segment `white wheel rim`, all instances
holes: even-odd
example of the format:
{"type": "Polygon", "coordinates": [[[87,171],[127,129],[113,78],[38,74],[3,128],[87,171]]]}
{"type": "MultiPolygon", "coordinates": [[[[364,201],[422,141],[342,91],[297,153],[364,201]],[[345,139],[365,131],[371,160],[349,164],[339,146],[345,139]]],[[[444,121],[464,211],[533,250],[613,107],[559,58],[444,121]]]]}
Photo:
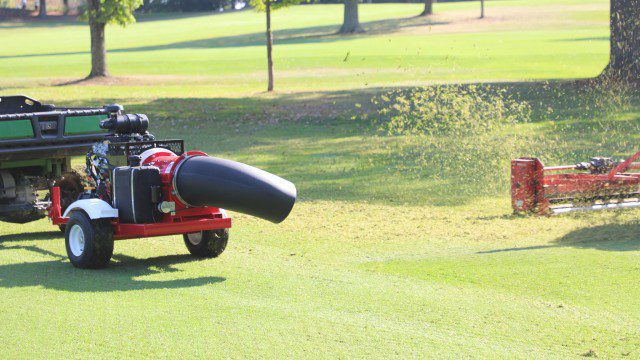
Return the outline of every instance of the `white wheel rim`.
{"type": "Polygon", "coordinates": [[[202,233],[200,232],[201,233],[187,234],[187,238],[188,238],[190,243],[194,245],[199,245],[202,240],[202,233]]]}
{"type": "Polygon", "coordinates": [[[69,235],[69,246],[71,251],[74,256],[79,257],[83,254],[85,246],[85,238],[83,229],[78,225],[74,225],[70,230],[69,235]]]}

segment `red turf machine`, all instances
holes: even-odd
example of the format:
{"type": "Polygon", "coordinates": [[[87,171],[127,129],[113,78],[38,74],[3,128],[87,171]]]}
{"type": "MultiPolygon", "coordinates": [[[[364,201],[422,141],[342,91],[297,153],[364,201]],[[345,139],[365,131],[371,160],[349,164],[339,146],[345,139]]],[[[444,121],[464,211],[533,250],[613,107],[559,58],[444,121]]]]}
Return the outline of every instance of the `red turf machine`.
{"type": "Polygon", "coordinates": [[[544,166],[538,158],[520,158],[511,161],[511,187],[512,207],[516,213],[557,214],[575,211],[613,209],[628,208],[640,206],[640,173],[631,171],[640,169],[640,162],[635,162],[640,156],[640,151],[624,161],[615,161],[609,158],[601,157],[592,158],[589,162],[580,163],[575,165],[551,166],[544,166]]]}
{"type": "Polygon", "coordinates": [[[68,202],[68,186],[52,186],[47,216],[65,231],[66,250],[72,265],[82,268],[99,268],[107,265],[113,253],[114,240],[181,234],[190,253],[199,257],[215,257],[223,252],[227,244],[231,220],[222,208],[238,211],[277,223],[283,221],[291,211],[296,199],[296,188],[291,182],[259,169],[233,161],[211,157],[200,151],[184,151],[183,140],[156,140],[147,130],[149,121],[144,114],[123,114],[120,106],[111,106],[106,119],[99,126],[112,134],[92,146],[86,157],[86,173],[89,185],[72,202],[68,202]]]}

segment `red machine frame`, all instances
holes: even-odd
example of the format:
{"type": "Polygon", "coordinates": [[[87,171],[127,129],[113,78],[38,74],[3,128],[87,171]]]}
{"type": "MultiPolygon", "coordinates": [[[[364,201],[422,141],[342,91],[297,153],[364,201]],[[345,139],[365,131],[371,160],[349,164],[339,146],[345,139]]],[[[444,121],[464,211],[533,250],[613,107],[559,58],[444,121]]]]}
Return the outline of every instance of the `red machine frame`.
{"type": "MultiPolygon", "coordinates": [[[[169,151],[155,154],[144,160],[144,164],[157,166],[161,170],[162,186],[162,194],[166,194],[164,201],[175,202],[175,211],[163,215],[162,220],[156,223],[134,224],[121,224],[118,219],[110,219],[114,228],[114,240],[194,233],[205,230],[227,229],[232,227],[232,219],[226,216],[223,210],[215,207],[191,207],[176,196],[174,189],[173,177],[181,162],[192,156],[209,156],[205,153],[196,151],[187,152],[179,157],[169,151]]],[[[54,225],[62,225],[67,223],[68,218],[64,218],[61,210],[60,193],[60,187],[51,187],[51,204],[48,210],[48,215],[54,225]]]]}
{"type": "Polygon", "coordinates": [[[640,156],[640,151],[624,161],[616,164],[612,169],[604,173],[579,172],[579,165],[544,166],[538,158],[522,158],[511,160],[511,187],[512,207],[516,213],[555,214],[578,210],[593,210],[623,208],[640,206],[640,173],[632,173],[627,171],[640,169],[640,162],[635,162],[640,156]]]}

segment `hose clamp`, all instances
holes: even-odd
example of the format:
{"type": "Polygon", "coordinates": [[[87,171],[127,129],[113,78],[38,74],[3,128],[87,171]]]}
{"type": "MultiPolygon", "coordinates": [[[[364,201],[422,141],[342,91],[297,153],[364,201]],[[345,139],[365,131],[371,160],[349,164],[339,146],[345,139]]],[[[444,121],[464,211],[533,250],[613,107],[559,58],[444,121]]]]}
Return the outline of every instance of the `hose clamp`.
{"type": "Polygon", "coordinates": [[[183,163],[185,163],[188,159],[199,156],[208,156],[204,154],[185,154],[182,160],[178,162],[176,166],[173,170],[172,182],[173,194],[181,203],[188,207],[195,207],[183,199],[179,193],[177,186],[177,177],[179,170],[183,163]]]}

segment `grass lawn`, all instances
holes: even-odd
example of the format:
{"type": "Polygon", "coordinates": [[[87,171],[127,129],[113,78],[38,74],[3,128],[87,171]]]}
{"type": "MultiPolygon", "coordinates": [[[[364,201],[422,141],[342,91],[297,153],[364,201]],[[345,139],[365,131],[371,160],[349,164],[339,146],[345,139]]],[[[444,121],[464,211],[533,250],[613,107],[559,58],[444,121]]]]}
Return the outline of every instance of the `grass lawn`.
{"type": "MultiPolygon", "coordinates": [[[[608,60],[608,2],[599,0],[551,2],[547,0],[525,1],[488,1],[486,19],[478,20],[479,6],[475,3],[453,3],[435,4],[436,15],[428,18],[415,17],[421,10],[421,4],[386,4],[361,6],[361,19],[369,34],[343,37],[334,35],[340,25],[342,5],[297,6],[274,13],[276,89],[282,92],[303,92],[325,90],[367,89],[385,86],[421,85],[430,82],[510,81],[540,79],[590,77],[598,74],[608,60]]],[[[110,85],[111,93],[122,98],[241,96],[266,90],[266,52],[264,44],[264,15],[250,11],[236,13],[206,15],[202,14],[142,17],[141,21],[126,28],[111,25],[106,31],[110,71],[121,78],[110,85]]],[[[70,86],[54,94],[44,89],[42,85],[63,83],[84,77],[89,71],[89,32],[84,23],[44,23],[0,23],[0,88],[61,100],[84,98],[102,99],[108,96],[100,86],[70,86]]]]}
{"type": "Polygon", "coordinates": [[[639,223],[638,210],[541,218],[512,217],[508,194],[508,160],[513,155],[537,155],[549,162],[582,162],[591,155],[624,155],[636,149],[640,135],[640,97],[590,93],[572,85],[537,80],[582,78],[597,75],[608,59],[607,1],[489,1],[487,22],[476,21],[477,3],[436,3],[436,16],[429,20],[410,18],[420,10],[420,4],[362,5],[361,12],[368,34],[343,38],[332,35],[340,24],[340,5],[300,6],[275,13],[277,94],[264,95],[263,15],[250,12],[149,17],[126,29],[110,27],[107,32],[112,80],[61,86],[88,73],[88,28],[76,23],[0,23],[0,92],[6,94],[19,92],[60,104],[102,104],[118,100],[132,112],[147,112],[158,137],[183,137],[192,148],[255,165],[288,178],[297,184],[300,198],[289,219],[277,226],[236,213],[229,246],[220,259],[199,261],[190,258],[179,236],[117,242],[112,266],[101,271],[78,271],[67,262],[62,237],[44,220],[21,226],[0,223],[0,339],[4,357],[225,357],[311,357],[315,358],[416,357],[550,358],[589,355],[604,357],[640,356],[639,223]],[[459,144],[441,135],[420,139],[439,165],[408,172],[401,165],[414,159],[392,156],[414,138],[378,136],[365,121],[350,118],[373,95],[388,88],[433,83],[498,81],[506,92],[532,105],[532,122],[502,128],[480,140],[464,137],[459,144]],[[509,149],[500,145],[519,141],[509,149]]]}

